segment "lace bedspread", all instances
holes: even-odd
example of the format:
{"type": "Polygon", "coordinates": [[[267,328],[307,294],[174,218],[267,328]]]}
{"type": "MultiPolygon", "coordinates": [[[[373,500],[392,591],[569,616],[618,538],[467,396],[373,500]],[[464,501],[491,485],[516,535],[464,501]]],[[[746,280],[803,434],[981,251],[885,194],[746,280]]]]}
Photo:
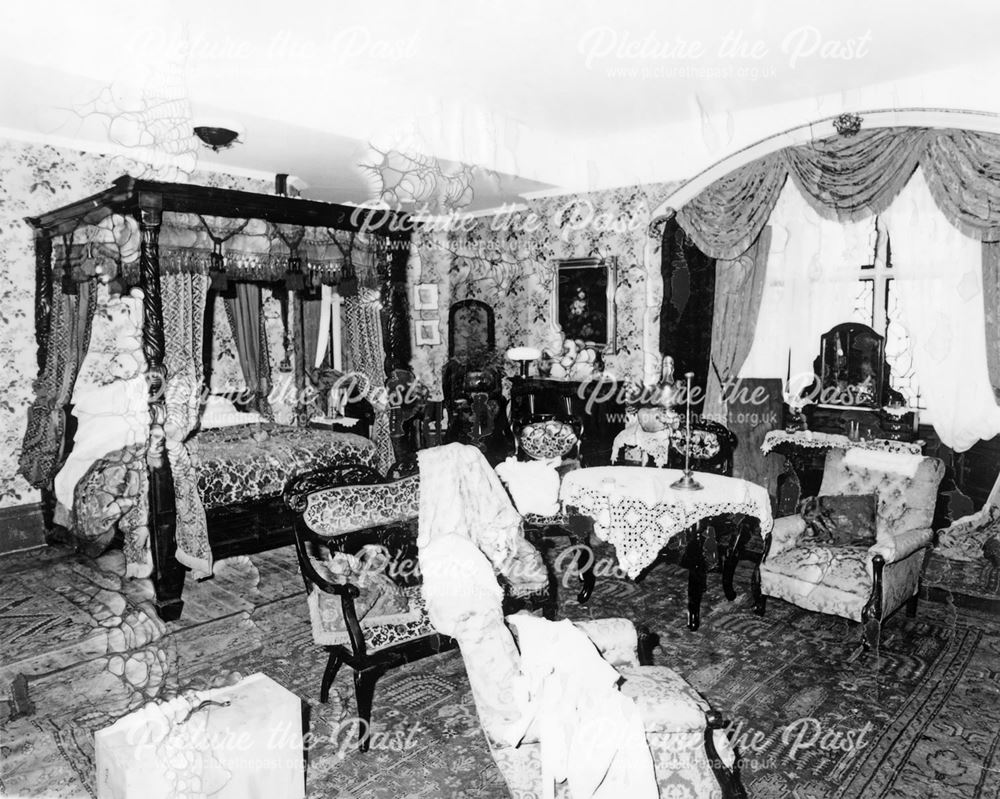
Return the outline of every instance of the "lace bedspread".
{"type": "Polygon", "coordinates": [[[679,470],[612,466],[580,469],[564,476],[560,491],[560,499],[564,508],[571,506],[593,519],[596,535],[614,546],[622,569],[633,578],[654,561],[662,548],[674,537],[703,519],[730,513],[748,514],[760,519],[762,535],[773,527],[770,502],[766,489],[743,480],[710,473],[695,472],[694,477],[703,487],[702,491],[676,490],[669,487],[683,474],[679,470]]]}
{"type": "Polygon", "coordinates": [[[780,430],[772,430],[767,433],[761,445],[761,451],[767,454],[783,443],[790,443],[800,447],[831,449],[844,449],[855,448],[920,455],[923,451],[924,441],[907,442],[884,439],[876,439],[852,441],[845,435],[808,431],[791,433],[780,430]]]}
{"type": "Polygon", "coordinates": [[[187,445],[198,476],[199,493],[206,510],[252,499],[280,494],[291,477],[306,471],[335,463],[354,462],[377,468],[377,452],[373,441],[356,434],[265,423],[212,429],[199,432],[187,445]]]}
{"type": "MultiPolygon", "coordinates": [[[[375,467],[378,455],[373,441],[355,434],[309,429],[267,423],[205,430],[189,440],[187,445],[197,474],[198,492],[205,509],[212,508],[279,494],[291,477],[301,472],[335,463],[355,462],[375,467]]],[[[117,526],[123,533],[127,577],[146,577],[152,572],[149,546],[149,485],[144,445],[112,452],[96,461],[78,483],[75,491],[72,525],[74,538],[91,554],[98,554],[110,545],[117,526]]]]}

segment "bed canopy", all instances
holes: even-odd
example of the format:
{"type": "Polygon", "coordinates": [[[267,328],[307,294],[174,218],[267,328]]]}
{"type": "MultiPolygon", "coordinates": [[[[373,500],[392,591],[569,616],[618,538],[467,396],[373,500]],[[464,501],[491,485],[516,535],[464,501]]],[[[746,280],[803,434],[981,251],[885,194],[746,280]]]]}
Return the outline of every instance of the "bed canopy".
{"type": "MultiPolygon", "coordinates": [[[[124,176],[103,192],[26,221],[34,228],[36,257],[35,323],[39,374],[21,455],[21,471],[42,493],[46,525],[51,527],[54,507],[53,479],[72,444],[72,426],[67,422],[77,376],[88,349],[97,301],[97,281],[111,282],[117,291],[139,288],[142,306],[141,352],[148,386],[149,431],[145,449],[149,483],[149,536],[158,609],[165,618],[179,614],[183,570],[174,556],[193,569],[211,568],[213,551],[239,554],[225,539],[227,532],[247,527],[249,519],[231,514],[213,536],[194,491],[195,480],[185,442],[197,424],[205,378],[204,343],[206,301],[211,289],[224,298],[252,408],[269,414],[270,367],[261,314],[261,287],[270,287],[281,301],[287,353],[294,377],[296,421],[301,425],[310,415],[305,403],[316,346],[321,288],[336,287],[347,308],[343,324],[358,345],[349,364],[377,389],[384,389],[387,377],[409,366],[410,348],[405,279],[410,227],[408,216],[390,211],[194,185],[153,182],[124,176]]],[[[255,529],[283,528],[278,500],[252,510],[255,529]]],[[[388,408],[382,405],[372,436],[389,450],[380,460],[390,459],[388,408]]],[[[250,552],[279,544],[255,542],[250,552]]]]}

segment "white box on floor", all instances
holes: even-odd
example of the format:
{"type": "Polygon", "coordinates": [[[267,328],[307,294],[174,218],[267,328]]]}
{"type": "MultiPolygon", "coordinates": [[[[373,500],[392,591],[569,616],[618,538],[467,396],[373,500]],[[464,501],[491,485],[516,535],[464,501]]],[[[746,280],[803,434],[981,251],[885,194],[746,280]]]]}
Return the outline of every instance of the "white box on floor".
{"type": "Polygon", "coordinates": [[[305,792],[301,699],[261,673],[249,676],[232,686],[188,694],[163,703],[150,703],[95,734],[97,798],[103,799],[171,799],[211,796],[215,799],[303,799],[305,792]]]}

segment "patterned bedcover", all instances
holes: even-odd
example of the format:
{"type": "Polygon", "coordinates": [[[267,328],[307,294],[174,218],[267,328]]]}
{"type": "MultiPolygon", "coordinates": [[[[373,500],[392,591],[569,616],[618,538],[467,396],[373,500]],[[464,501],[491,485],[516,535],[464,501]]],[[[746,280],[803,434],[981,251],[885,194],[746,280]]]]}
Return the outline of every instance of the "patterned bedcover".
{"type": "MultiPolygon", "coordinates": [[[[334,463],[357,462],[377,468],[377,450],[373,442],[356,434],[317,430],[267,423],[205,430],[186,443],[198,474],[199,493],[206,510],[234,503],[280,494],[288,480],[298,473],[334,463]]],[[[151,574],[148,540],[148,477],[145,467],[143,447],[135,447],[111,453],[95,462],[74,489],[73,534],[90,554],[98,554],[110,544],[117,524],[123,533],[128,576],[143,577],[151,574]]]]}
{"type": "Polygon", "coordinates": [[[335,463],[355,462],[377,468],[377,450],[371,440],[355,434],[286,426],[272,423],[220,428],[203,431],[188,442],[187,446],[198,473],[198,489],[206,510],[239,502],[280,494],[289,479],[299,473],[335,463]]]}

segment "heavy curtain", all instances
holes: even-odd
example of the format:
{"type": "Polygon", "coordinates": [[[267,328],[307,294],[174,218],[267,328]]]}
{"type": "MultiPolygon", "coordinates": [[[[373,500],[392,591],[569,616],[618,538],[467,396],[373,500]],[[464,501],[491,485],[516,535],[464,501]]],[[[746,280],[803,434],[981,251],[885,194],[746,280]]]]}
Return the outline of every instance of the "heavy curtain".
{"type": "Polygon", "coordinates": [[[989,378],[984,323],[984,298],[982,272],[982,243],[962,233],[938,210],[921,168],[881,217],[888,230],[892,249],[893,270],[899,273],[893,284],[899,296],[902,321],[910,337],[922,403],[929,409],[935,429],[945,445],[962,452],[977,442],[1000,433],[1000,413],[989,378]]]}
{"type": "MultiPolygon", "coordinates": [[[[931,243],[924,228],[911,239],[935,245],[919,253],[909,248],[909,265],[898,259],[902,228],[919,229],[919,225],[904,225],[896,212],[897,235],[892,238],[894,261],[902,265],[897,282],[901,297],[908,296],[916,338],[923,339],[924,355],[919,356],[917,372],[921,385],[928,383],[927,404],[943,442],[961,451],[976,443],[969,436],[990,433],[995,405],[984,405],[978,382],[982,372],[998,387],[1000,324],[995,302],[998,294],[997,251],[992,244],[1000,240],[1000,135],[947,129],[891,128],[862,131],[852,136],[836,136],[773,153],[742,167],[703,191],[678,212],[677,219],[703,252],[720,259],[736,259],[751,245],[773,214],[791,184],[819,218],[855,224],[887,212],[920,167],[922,191],[933,201],[924,207],[925,216],[933,209],[968,239],[979,244],[977,276],[971,278],[963,255],[953,258],[963,294],[975,294],[979,308],[975,315],[952,301],[951,294],[939,308],[934,293],[924,294],[924,316],[913,309],[921,299],[916,283],[903,280],[906,270],[928,269],[930,257],[943,258],[942,242],[949,241],[963,254],[967,244],[943,233],[931,243]],[[926,349],[940,346],[926,327],[928,317],[940,317],[945,308],[961,315],[953,329],[975,340],[974,346],[962,347],[962,361],[973,371],[971,394],[945,389],[943,363],[952,361],[926,349]],[[969,426],[963,420],[971,407],[987,421],[969,426]],[[970,327],[978,319],[979,329],[970,327]]],[[[793,317],[809,307],[829,320],[818,332],[848,318],[847,312],[831,313],[850,292],[826,292],[832,303],[810,303],[785,290],[783,303],[768,302],[766,288],[757,337],[742,373],[749,376],[781,374],[772,362],[783,354],[774,350],[774,341],[791,341],[792,374],[811,369],[800,349],[816,340],[816,331],[805,337],[781,335],[773,319],[789,313],[793,317]]],[[[798,269],[816,270],[815,258],[827,258],[827,249],[801,253],[798,269]]],[[[781,325],[805,333],[803,325],[781,325]]],[[[937,285],[946,292],[960,287],[937,285]]]]}
{"type": "Polygon", "coordinates": [[[740,256],[758,236],[768,220],[789,175],[812,207],[825,218],[852,221],[885,211],[919,165],[923,168],[931,195],[944,216],[969,237],[990,241],[1000,239],[1000,135],[948,129],[885,128],[863,130],[852,136],[836,136],[775,152],[744,166],[709,186],[677,212],[678,221],[705,254],[722,260],[740,256]]]}
{"type": "Polygon", "coordinates": [[[342,312],[344,332],[345,362],[347,371],[363,375],[368,381],[369,389],[367,398],[375,411],[375,419],[371,436],[378,450],[380,468],[386,472],[395,459],[391,442],[385,372],[385,353],[380,308],[376,299],[359,296],[345,299],[342,312]]]}
{"type": "Polygon", "coordinates": [[[984,242],[982,244],[982,276],[984,299],[986,356],[989,377],[995,394],[1000,401],[1000,242],[984,242]]]}
{"type": "Polygon", "coordinates": [[[212,555],[207,532],[207,520],[198,490],[196,470],[185,442],[198,421],[201,404],[204,375],[202,359],[205,309],[210,279],[205,274],[167,274],[160,277],[165,341],[166,392],[165,444],[174,487],[176,511],[177,560],[201,576],[212,574],[212,555]]]}
{"type": "Polygon", "coordinates": [[[251,400],[251,410],[256,411],[269,420],[274,418],[268,399],[271,388],[271,377],[269,351],[263,319],[263,308],[259,283],[237,282],[233,296],[225,297],[225,308],[239,357],[241,369],[251,400]]]}
{"type": "MultiPolygon", "coordinates": [[[[62,458],[65,435],[65,406],[70,401],[80,368],[89,346],[97,299],[97,289],[93,280],[78,284],[78,294],[70,295],[58,291],[53,298],[48,334],[47,360],[35,386],[35,398],[28,412],[28,423],[20,454],[19,471],[33,487],[42,488],[48,485],[58,470],[62,458]]],[[[59,287],[59,275],[57,271],[55,285],[59,287]]]]}
{"type": "Polygon", "coordinates": [[[706,397],[703,414],[709,418],[724,420],[727,414],[722,395],[722,383],[738,375],[753,342],[763,290],[771,238],[771,228],[765,227],[755,242],[737,259],[716,262],[716,272],[711,354],[711,366],[708,377],[706,397]]]}

